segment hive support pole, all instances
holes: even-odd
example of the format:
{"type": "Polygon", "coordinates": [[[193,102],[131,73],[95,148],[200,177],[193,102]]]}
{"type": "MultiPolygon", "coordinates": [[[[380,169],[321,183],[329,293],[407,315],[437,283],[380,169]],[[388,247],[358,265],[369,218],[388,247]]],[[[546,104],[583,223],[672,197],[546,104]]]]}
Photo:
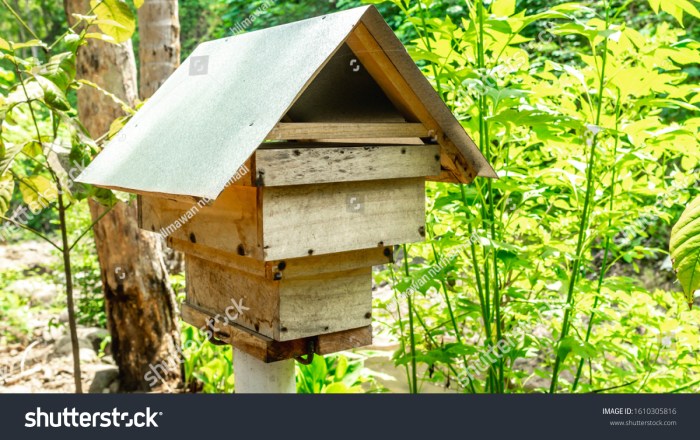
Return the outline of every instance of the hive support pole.
{"type": "Polygon", "coordinates": [[[233,363],[235,379],[235,393],[275,393],[292,394],[296,393],[295,374],[295,363],[293,359],[270,363],[266,363],[234,347],[233,352],[233,363]]]}

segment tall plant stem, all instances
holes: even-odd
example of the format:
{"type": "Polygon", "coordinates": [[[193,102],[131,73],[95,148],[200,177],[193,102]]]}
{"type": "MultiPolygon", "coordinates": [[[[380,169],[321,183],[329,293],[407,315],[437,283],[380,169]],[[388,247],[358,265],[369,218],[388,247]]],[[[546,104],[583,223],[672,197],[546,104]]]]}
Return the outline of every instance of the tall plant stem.
{"type": "MultiPolygon", "coordinates": [[[[415,338],[413,302],[412,295],[407,295],[408,309],[409,334],[411,353],[411,367],[412,387],[411,391],[414,395],[418,393],[417,378],[416,349],[416,345],[415,338]]],[[[405,274],[408,278],[410,275],[408,260],[408,250],[407,245],[403,244],[404,258],[404,266],[405,274]]]]}
{"type": "MultiPolygon", "coordinates": [[[[449,291],[444,278],[440,278],[440,283],[448,310],[449,317],[458,343],[463,345],[463,341],[461,331],[458,326],[454,313],[451,300],[449,296],[449,291]]],[[[435,245],[431,243],[431,247],[433,252],[435,267],[439,266],[443,257],[436,249],[435,245]]],[[[469,382],[472,393],[476,392],[473,382],[470,378],[469,382]]],[[[462,356],[462,360],[465,368],[469,365],[465,356],[462,356]]],[[[426,329],[427,333],[432,338],[429,331],[426,329]]]]}
{"type": "Polygon", "coordinates": [[[73,285],[69,243],[67,233],[67,226],[65,214],[66,210],[63,198],[63,192],[60,180],[57,180],[59,223],[61,233],[63,262],[66,281],[67,304],[69,327],[72,349],[75,390],[78,394],[82,393],[82,386],[80,362],[79,349],[73,293],[73,285]]]}
{"type": "MultiPolygon", "coordinates": [[[[394,289],[394,298],[396,306],[397,318],[398,318],[400,342],[401,352],[405,354],[405,341],[404,324],[401,312],[399,297],[397,293],[396,289],[394,289]]],[[[390,271],[392,279],[393,286],[397,286],[397,281],[393,265],[390,265],[390,271]]],[[[410,390],[411,377],[408,365],[404,364],[405,371],[408,385],[410,390]]]]}
{"type": "MultiPolygon", "coordinates": [[[[550,386],[550,394],[556,391],[562,360],[558,348],[568,336],[575,295],[575,289],[580,269],[586,233],[588,228],[588,216],[593,190],[593,169],[595,164],[596,150],[599,134],[598,130],[594,135],[590,147],[590,153],[587,165],[587,178],[583,209],[580,223],[575,256],[572,265],[564,315],[560,336],[557,345],[557,349],[550,386]]],[[[606,35],[603,45],[602,63],[599,78],[598,103],[597,113],[595,121],[595,125],[599,127],[602,113],[608,50],[608,39],[606,35]]],[[[605,1],[606,31],[609,27],[609,19],[610,7],[609,3],[605,1]]]]}
{"type": "Polygon", "coordinates": [[[0,214],[0,220],[6,221],[10,223],[19,228],[26,230],[40,238],[48,243],[60,252],[62,252],[61,247],[56,244],[50,239],[46,236],[40,232],[34,229],[12,219],[4,216],[0,214]]]}
{"type": "MultiPolygon", "coordinates": [[[[433,346],[438,346],[438,342],[436,341],[434,337],[431,333],[431,329],[426,325],[424,320],[418,310],[414,310],[414,315],[418,322],[424,330],[428,339],[433,346]]],[[[447,365],[448,369],[452,372],[459,381],[460,376],[459,373],[452,364],[448,363],[447,365]]],[[[472,380],[470,378],[469,382],[470,390],[472,390],[472,393],[477,393],[472,380]]]]}
{"type": "MultiPolygon", "coordinates": [[[[492,245],[489,254],[491,261],[485,255],[484,266],[486,297],[492,301],[494,313],[492,325],[495,326],[497,342],[502,339],[502,320],[500,304],[501,298],[499,287],[497,256],[493,249],[493,244],[496,240],[496,232],[494,202],[494,198],[492,182],[488,180],[486,185],[487,195],[487,208],[482,210],[485,230],[489,230],[492,245]],[[493,280],[493,296],[490,295],[491,279],[493,280]],[[494,276],[489,276],[490,265],[494,276]]],[[[489,127],[487,119],[487,105],[485,96],[482,92],[479,97],[479,146],[487,161],[492,162],[491,146],[489,140],[489,127]]],[[[485,43],[484,4],[483,0],[479,0],[476,4],[478,28],[477,60],[479,71],[483,73],[486,67],[485,56],[485,43]]],[[[496,374],[491,380],[495,387],[492,391],[499,392],[504,392],[504,364],[503,359],[499,358],[494,367],[489,370],[489,374],[496,374]]],[[[493,338],[489,338],[489,343],[494,344],[493,338]]]]}
{"type": "MultiPolygon", "coordinates": [[[[604,255],[598,280],[596,294],[590,315],[584,342],[589,343],[595,318],[604,279],[608,269],[608,261],[610,253],[611,238],[609,234],[605,240],[604,251],[604,255]]],[[[614,208],[615,194],[615,190],[617,175],[617,168],[613,166],[611,178],[610,197],[608,210],[609,214],[607,229],[610,230],[612,223],[612,213],[614,208]]],[[[572,388],[572,392],[576,391],[582,372],[585,360],[582,356],[579,362],[572,388]]],[[[618,91],[615,114],[616,114],[616,124],[615,131],[618,132],[619,126],[621,103],[621,97],[618,91]]],[[[619,141],[619,136],[616,136],[612,157],[613,163],[615,163],[619,141]]]]}
{"type": "Polygon", "coordinates": [[[3,5],[7,8],[14,17],[30,34],[35,40],[39,40],[39,38],[34,32],[19,15],[7,2],[6,0],[2,0],[3,5]]]}
{"type": "MultiPolygon", "coordinates": [[[[79,351],[79,343],[77,335],[77,330],[73,295],[72,272],[70,256],[71,248],[68,238],[67,229],[67,224],[65,215],[66,209],[63,198],[63,192],[61,180],[51,168],[47,167],[49,173],[56,184],[59,216],[59,224],[61,231],[61,235],[62,245],[60,249],[63,257],[64,271],[66,282],[67,305],[68,311],[69,328],[71,340],[73,360],[75,389],[76,393],[82,393],[82,386],[79,351]]],[[[37,142],[42,143],[42,136],[38,124],[38,120],[35,113],[20,70],[19,65],[15,63],[14,65],[18,79],[21,85],[26,98],[33,124],[37,137],[37,142]]],[[[53,141],[55,141],[57,127],[54,123],[53,141]]],[[[53,244],[49,239],[48,241],[53,244]]]]}

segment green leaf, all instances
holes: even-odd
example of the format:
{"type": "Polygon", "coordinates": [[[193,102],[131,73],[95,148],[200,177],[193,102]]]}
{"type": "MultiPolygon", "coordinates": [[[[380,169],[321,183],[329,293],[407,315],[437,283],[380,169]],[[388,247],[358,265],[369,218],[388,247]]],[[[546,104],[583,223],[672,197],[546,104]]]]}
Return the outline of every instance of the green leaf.
{"type": "Polygon", "coordinates": [[[327,394],[341,394],[360,393],[364,392],[360,386],[349,387],[342,383],[333,383],[324,388],[323,392],[327,394]]]}
{"type": "Polygon", "coordinates": [[[700,196],[691,202],[687,207],[672,230],[670,240],[670,253],[676,273],[690,307],[692,307],[695,291],[700,290],[700,196]]]}
{"type": "Polygon", "coordinates": [[[14,86],[13,87],[7,97],[6,104],[10,107],[33,100],[43,100],[44,92],[39,84],[35,81],[29,81],[25,83],[24,87],[19,83],[14,86]]]}
{"type": "Polygon", "coordinates": [[[514,0],[495,0],[492,4],[491,8],[491,12],[497,16],[502,17],[509,17],[515,13],[516,1],[514,0]]]}
{"type": "Polygon", "coordinates": [[[144,0],[134,0],[134,4],[137,9],[138,9],[144,4],[144,0]]]}
{"type": "Polygon", "coordinates": [[[573,351],[575,346],[580,345],[579,341],[572,337],[567,337],[560,342],[557,352],[558,356],[561,360],[563,362],[569,354],[573,351]]]}
{"type": "Polygon", "coordinates": [[[19,187],[24,201],[29,207],[32,212],[38,212],[45,208],[58,197],[57,189],[54,182],[43,176],[39,175],[34,175],[21,180],[19,187]]]}
{"type": "Polygon", "coordinates": [[[34,75],[34,77],[44,92],[44,102],[51,107],[58,110],[67,111],[71,109],[71,107],[63,91],[52,81],[47,78],[40,75],[34,75]]]}
{"type": "Polygon", "coordinates": [[[658,99],[652,99],[644,100],[644,103],[656,107],[671,108],[675,108],[679,107],[687,110],[695,112],[700,111],[700,108],[693,105],[680,100],[670,99],[656,98],[658,99]]]}
{"type": "Polygon", "coordinates": [[[98,21],[98,26],[101,31],[108,36],[113,38],[115,43],[121,43],[130,39],[134,32],[135,28],[135,20],[130,8],[125,2],[118,0],[105,0],[101,2],[98,0],[91,0],[90,3],[94,13],[102,22],[98,21]]]}
{"type": "Polygon", "coordinates": [[[346,374],[348,369],[348,359],[344,356],[340,355],[338,358],[335,374],[335,380],[337,381],[341,381],[346,374]]]}
{"type": "MultiPolygon", "coordinates": [[[[700,18],[700,13],[694,5],[687,0],[663,0],[660,4],[660,9],[672,15],[678,22],[683,27],[683,15],[686,13],[697,18],[700,18]]],[[[652,5],[652,9],[656,6],[655,10],[658,10],[658,5],[652,5]]]]}
{"type": "Polygon", "coordinates": [[[4,176],[6,172],[12,164],[17,154],[23,149],[24,145],[22,144],[5,143],[1,138],[0,141],[0,176],[4,176]]]}
{"type": "Polygon", "coordinates": [[[566,13],[582,12],[593,13],[596,11],[589,7],[579,3],[571,2],[573,3],[565,3],[551,7],[550,11],[566,13]]]}
{"type": "Polygon", "coordinates": [[[36,72],[37,73],[49,79],[64,91],[66,91],[76,76],[76,61],[75,54],[71,52],[66,52],[51,57],[47,63],[39,68],[36,72]]]}
{"type": "Polygon", "coordinates": [[[48,48],[46,44],[39,40],[34,39],[23,43],[11,43],[12,49],[15,50],[25,48],[37,47],[48,48]]]}
{"type": "Polygon", "coordinates": [[[85,34],[85,38],[90,39],[94,39],[103,41],[116,44],[117,43],[115,39],[111,36],[102,33],[96,32],[92,32],[94,33],[87,33],[85,34]]]}
{"type": "Polygon", "coordinates": [[[9,209],[10,201],[11,201],[15,183],[11,175],[9,174],[0,177],[0,214],[4,214],[9,209]]]}
{"type": "Polygon", "coordinates": [[[36,157],[43,152],[42,148],[41,143],[35,140],[23,143],[21,151],[28,156],[32,157],[36,157]]]}

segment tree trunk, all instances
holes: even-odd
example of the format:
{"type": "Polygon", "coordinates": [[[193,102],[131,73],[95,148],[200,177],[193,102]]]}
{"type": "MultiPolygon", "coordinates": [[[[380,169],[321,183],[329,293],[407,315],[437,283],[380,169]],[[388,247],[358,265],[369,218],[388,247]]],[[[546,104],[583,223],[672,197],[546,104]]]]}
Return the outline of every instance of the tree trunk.
{"type": "MultiPolygon", "coordinates": [[[[119,369],[121,390],[126,391],[149,390],[161,381],[152,380],[154,368],[165,383],[173,383],[181,377],[181,367],[179,363],[179,332],[175,317],[177,310],[162,256],[162,246],[156,235],[138,229],[136,203],[119,203],[93,227],[105,298],[107,320],[112,339],[112,352],[119,369]]],[[[91,81],[128,103],[133,103],[137,97],[136,70],[131,41],[118,45],[92,39],[78,51],[78,77],[91,81]]],[[[114,119],[124,114],[116,103],[99,91],[83,86],[78,92],[78,109],[81,120],[92,136],[97,137],[106,132],[114,119]]],[[[86,14],[90,9],[88,0],[65,0],[64,5],[69,20],[73,21],[72,13],[86,14]]],[[[90,209],[93,220],[97,218],[107,209],[91,200],[90,209]]]]}
{"type": "Polygon", "coordinates": [[[140,41],[139,45],[140,71],[140,95],[142,99],[148,99],[180,65],[180,31],[177,0],[160,0],[158,1],[145,1],[138,11],[139,33],[140,41]]]}
{"type": "MultiPolygon", "coordinates": [[[[142,100],[150,98],[172,73],[180,66],[180,30],[177,0],[161,0],[159,1],[146,1],[138,10],[139,34],[139,62],[140,66],[139,93],[142,100]]],[[[182,253],[169,248],[163,243],[165,264],[170,273],[184,273],[184,257],[182,253]]]]}

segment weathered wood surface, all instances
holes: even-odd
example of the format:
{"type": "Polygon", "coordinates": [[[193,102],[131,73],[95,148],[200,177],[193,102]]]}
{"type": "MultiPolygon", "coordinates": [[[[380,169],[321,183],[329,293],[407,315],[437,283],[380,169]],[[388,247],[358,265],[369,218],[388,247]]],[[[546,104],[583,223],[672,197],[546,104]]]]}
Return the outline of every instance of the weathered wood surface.
{"type": "Polygon", "coordinates": [[[321,276],[328,273],[337,273],[362,268],[387,264],[393,261],[393,251],[391,247],[376,247],[374,248],[323,255],[316,255],[284,260],[275,260],[266,262],[269,278],[280,277],[285,280],[295,279],[313,276],[321,276]]]}
{"type": "Polygon", "coordinates": [[[329,333],[365,326],[371,324],[371,266],[340,272],[329,272],[288,279],[273,280],[224,266],[186,254],[187,299],[188,303],[219,314],[225,318],[264,336],[277,340],[289,340],[329,333]]]}
{"type": "Polygon", "coordinates": [[[292,279],[325,274],[331,272],[341,272],[366,267],[382,265],[390,263],[393,258],[393,251],[391,247],[365,249],[325,255],[316,255],[284,260],[263,261],[222,251],[199,244],[168,237],[167,243],[172,248],[189,255],[234,269],[244,271],[252,275],[264,277],[270,280],[292,279]]]}
{"type": "Polygon", "coordinates": [[[262,259],[262,246],[259,240],[258,211],[259,213],[257,188],[242,186],[230,186],[209,206],[204,199],[194,203],[144,196],[140,197],[140,223],[142,228],[160,233],[162,236],[198,244],[226,252],[247,255],[262,259]]]}
{"type": "Polygon", "coordinates": [[[279,186],[388,179],[429,176],[438,175],[440,171],[440,149],[439,145],[351,146],[318,147],[305,145],[296,147],[274,148],[259,149],[256,153],[258,182],[264,186],[279,186]]]}
{"type": "Polygon", "coordinates": [[[227,267],[186,254],[187,302],[221,315],[222,319],[227,319],[258,333],[276,340],[280,340],[280,326],[279,322],[280,300],[280,283],[227,267]]]}
{"type": "MultiPolygon", "coordinates": [[[[372,344],[372,330],[370,326],[307,338],[288,341],[276,341],[258,334],[234,323],[221,323],[215,325],[219,330],[215,337],[265,362],[274,362],[306,355],[310,346],[309,342],[313,343],[315,353],[323,355],[368,345],[372,344]]],[[[216,314],[195,306],[185,303],[182,307],[182,319],[201,330],[206,331],[208,323],[216,314]]]]}
{"type": "Polygon", "coordinates": [[[430,137],[429,130],[420,123],[404,123],[400,122],[394,123],[355,123],[279,122],[266,138],[268,140],[313,140],[323,138],[335,138],[339,139],[364,137],[371,138],[417,138],[430,137]]]}
{"type": "Polygon", "coordinates": [[[324,355],[359,347],[367,346],[372,344],[372,326],[368,326],[360,328],[325,335],[321,335],[317,337],[315,341],[316,353],[324,355]]]}
{"type": "Polygon", "coordinates": [[[370,248],[420,241],[424,239],[425,209],[424,178],[401,179],[354,182],[262,188],[264,252],[265,260],[276,260],[370,248]]]}
{"type": "Polygon", "coordinates": [[[315,335],[331,333],[354,328],[371,325],[372,298],[371,281],[371,266],[346,272],[324,274],[289,280],[281,280],[280,285],[279,314],[280,330],[280,340],[288,340],[315,335]]]}
{"type": "Polygon", "coordinates": [[[171,236],[167,240],[168,246],[183,253],[224,266],[234,269],[244,271],[252,275],[272,279],[272,275],[268,275],[265,262],[246,256],[242,256],[237,253],[227,252],[198,243],[193,243],[188,240],[187,241],[175,238],[171,236]]]}

